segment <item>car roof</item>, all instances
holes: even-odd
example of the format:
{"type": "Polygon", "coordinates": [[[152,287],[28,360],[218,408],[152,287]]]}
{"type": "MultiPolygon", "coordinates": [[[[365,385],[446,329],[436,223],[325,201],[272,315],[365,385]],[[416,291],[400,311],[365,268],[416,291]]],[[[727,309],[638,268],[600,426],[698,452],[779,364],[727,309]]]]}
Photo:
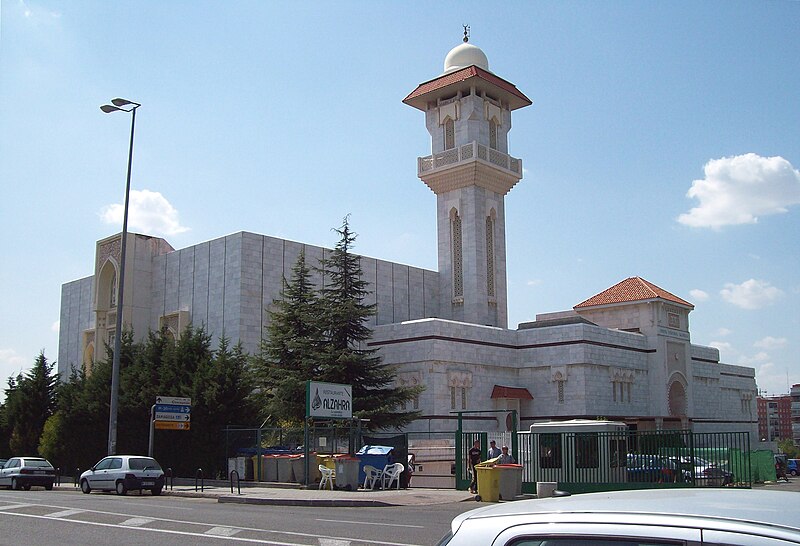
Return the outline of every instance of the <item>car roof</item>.
{"type": "Polygon", "coordinates": [[[494,505],[464,513],[454,519],[453,524],[454,529],[466,520],[501,517],[516,517],[534,514],[558,513],[563,514],[629,514],[687,516],[709,520],[726,520],[792,528],[800,531],[800,507],[796,492],[744,489],[702,489],[678,488],[674,489],[654,489],[592,493],[519,501],[494,505]]]}

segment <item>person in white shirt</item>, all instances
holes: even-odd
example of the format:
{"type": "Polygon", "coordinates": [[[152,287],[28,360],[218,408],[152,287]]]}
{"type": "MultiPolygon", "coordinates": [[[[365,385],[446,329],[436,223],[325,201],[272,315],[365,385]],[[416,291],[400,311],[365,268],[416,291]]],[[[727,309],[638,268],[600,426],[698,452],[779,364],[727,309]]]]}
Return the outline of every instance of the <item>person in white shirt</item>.
{"type": "Polygon", "coordinates": [[[488,459],[492,459],[497,457],[501,455],[501,450],[496,446],[496,442],[493,440],[491,441],[490,442],[490,446],[488,450],[488,459]]]}

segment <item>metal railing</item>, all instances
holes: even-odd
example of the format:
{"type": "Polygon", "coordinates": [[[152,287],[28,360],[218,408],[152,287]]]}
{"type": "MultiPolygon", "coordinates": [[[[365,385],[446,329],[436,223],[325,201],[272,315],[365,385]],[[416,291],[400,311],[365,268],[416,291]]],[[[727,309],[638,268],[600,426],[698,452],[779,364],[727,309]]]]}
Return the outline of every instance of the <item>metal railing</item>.
{"type": "Polygon", "coordinates": [[[238,471],[234,469],[230,473],[230,484],[231,494],[233,494],[234,488],[234,477],[235,475],[235,480],[238,491],[238,494],[241,494],[240,479],[238,471]]]}

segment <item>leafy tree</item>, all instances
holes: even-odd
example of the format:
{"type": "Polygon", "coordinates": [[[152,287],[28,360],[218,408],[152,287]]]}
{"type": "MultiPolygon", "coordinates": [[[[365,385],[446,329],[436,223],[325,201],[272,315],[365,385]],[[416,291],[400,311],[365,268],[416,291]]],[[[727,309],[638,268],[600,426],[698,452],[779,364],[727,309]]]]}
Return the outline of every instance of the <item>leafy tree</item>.
{"type": "Polygon", "coordinates": [[[54,412],[56,403],[56,389],[58,382],[58,378],[53,372],[54,365],[48,362],[43,351],[37,358],[32,369],[25,375],[19,374],[16,379],[9,379],[4,410],[4,420],[10,432],[9,447],[11,452],[20,455],[38,454],[39,439],[41,435],[46,421],[54,412]]]}
{"type": "Polygon", "coordinates": [[[359,256],[351,253],[357,235],[351,231],[346,216],[341,227],[335,230],[341,238],[329,256],[320,261],[320,269],[326,281],[321,292],[320,305],[325,342],[320,353],[318,380],[352,385],[353,391],[354,416],[371,419],[368,426],[371,430],[403,426],[418,417],[419,411],[397,411],[403,404],[412,400],[422,391],[422,387],[394,386],[395,368],[383,364],[375,349],[366,348],[372,333],[366,323],[375,313],[376,305],[363,302],[368,294],[368,283],[364,280],[359,256]]]}
{"type": "Polygon", "coordinates": [[[303,250],[292,269],[291,281],[284,280],[283,299],[275,300],[268,331],[268,338],[262,342],[259,353],[253,360],[257,380],[260,391],[258,397],[262,405],[264,416],[278,422],[291,425],[301,424],[305,416],[305,382],[320,376],[319,361],[321,342],[321,326],[319,318],[320,303],[311,280],[311,272],[305,260],[305,253],[303,250]]]}

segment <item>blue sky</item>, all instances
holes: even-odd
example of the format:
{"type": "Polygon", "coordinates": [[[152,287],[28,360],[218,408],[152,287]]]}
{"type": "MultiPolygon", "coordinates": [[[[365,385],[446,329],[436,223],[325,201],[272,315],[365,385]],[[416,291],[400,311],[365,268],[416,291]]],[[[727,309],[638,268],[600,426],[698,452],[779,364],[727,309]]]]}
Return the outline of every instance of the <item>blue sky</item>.
{"type": "Polygon", "coordinates": [[[165,237],[176,249],[243,230],[328,246],[337,240],[332,230],[347,213],[358,235],[357,252],[436,270],[435,197],[416,176],[416,158],[431,152],[423,114],[400,102],[416,85],[441,74],[446,53],[460,42],[463,23],[471,26],[471,41],[488,55],[491,71],[512,82],[535,103],[514,113],[508,150],[523,161],[526,176],[506,197],[509,310],[511,327],[542,313],[564,310],[628,277],[638,275],[695,304],[689,319],[693,343],[720,347],[723,362],[756,367],[759,389],[778,394],[800,380],[800,172],[800,2],[699,2],[581,1],[508,2],[487,7],[486,2],[213,2],[0,0],[0,242],[0,378],[28,369],[41,349],[56,360],[61,284],[92,273],[95,241],[120,230],[130,115],[104,115],[98,107],[117,96],[143,103],[137,114],[130,230],[165,237]]]}

